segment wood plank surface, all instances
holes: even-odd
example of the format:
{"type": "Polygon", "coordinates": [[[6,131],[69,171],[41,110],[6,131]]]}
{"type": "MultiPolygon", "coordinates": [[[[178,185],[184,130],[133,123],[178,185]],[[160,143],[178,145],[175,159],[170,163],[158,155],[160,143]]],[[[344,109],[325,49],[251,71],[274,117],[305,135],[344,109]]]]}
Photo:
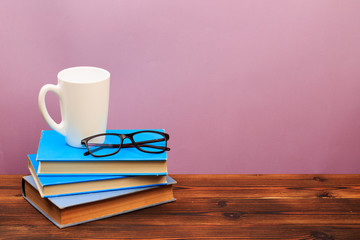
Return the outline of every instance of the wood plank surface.
{"type": "Polygon", "coordinates": [[[0,239],[151,239],[303,239],[325,240],[336,239],[360,239],[360,175],[171,175],[178,183],[174,188],[176,202],[63,229],[59,229],[43,216],[27,202],[23,198],[21,194],[21,176],[15,175],[0,176],[0,239]]]}

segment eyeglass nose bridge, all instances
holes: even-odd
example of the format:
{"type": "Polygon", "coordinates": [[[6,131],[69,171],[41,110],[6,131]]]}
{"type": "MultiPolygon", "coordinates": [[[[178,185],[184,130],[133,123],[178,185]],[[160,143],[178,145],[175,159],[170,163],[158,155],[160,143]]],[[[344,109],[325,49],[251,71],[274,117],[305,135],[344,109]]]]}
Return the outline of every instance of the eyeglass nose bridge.
{"type": "Polygon", "coordinates": [[[126,134],[119,134],[120,138],[124,140],[124,139],[129,138],[126,134]]]}
{"type": "Polygon", "coordinates": [[[129,140],[132,144],[134,142],[132,136],[127,134],[120,134],[120,136],[122,143],[123,143],[125,139],[129,139],[129,140]]]}

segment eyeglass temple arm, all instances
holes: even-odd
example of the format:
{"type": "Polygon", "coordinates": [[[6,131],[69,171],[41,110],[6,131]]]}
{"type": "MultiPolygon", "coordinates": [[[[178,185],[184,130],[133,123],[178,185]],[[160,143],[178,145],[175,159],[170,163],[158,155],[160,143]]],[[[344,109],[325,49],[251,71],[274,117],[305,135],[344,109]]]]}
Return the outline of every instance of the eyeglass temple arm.
{"type": "Polygon", "coordinates": [[[171,149],[167,147],[156,146],[144,144],[140,144],[140,146],[138,143],[138,146],[142,147],[146,147],[158,149],[169,151],[171,149]]]}
{"type": "MultiPolygon", "coordinates": [[[[145,143],[149,143],[160,142],[164,140],[162,139],[157,139],[155,140],[151,140],[136,142],[137,146],[154,148],[158,149],[162,149],[168,151],[171,149],[167,147],[156,146],[143,144],[145,143]]],[[[94,149],[93,148],[92,152],[95,152],[104,148],[119,148],[120,146],[120,144],[90,144],[90,146],[96,146],[100,148],[94,149]]],[[[125,148],[136,147],[132,144],[134,143],[126,143],[128,144],[124,144],[120,147],[125,148]]],[[[90,155],[90,152],[88,151],[84,153],[84,156],[90,155]]]]}
{"type": "MultiPolygon", "coordinates": [[[[98,147],[100,148],[93,149],[92,152],[95,152],[105,148],[118,148],[119,146],[119,144],[110,144],[106,146],[105,145],[101,146],[98,147]]],[[[159,149],[163,150],[168,151],[171,149],[167,147],[156,146],[143,144],[137,145],[140,147],[147,147],[152,148],[159,149]]],[[[125,144],[121,147],[124,148],[126,148],[135,147],[131,144],[125,144]]],[[[90,155],[90,152],[88,151],[84,153],[84,156],[86,156],[90,155]]]]}
{"type": "MultiPolygon", "coordinates": [[[[119,148],[120,145],[118,144],[91,144],[91,146],[98,146],[98,148],[94,149],[92,149],[92,152],[95,152],[105,148],[119,148]]],[[[87,151],[86,153],[85,151],[83,155],[86,156],[90,155],[90,151],[87,151]]]]}

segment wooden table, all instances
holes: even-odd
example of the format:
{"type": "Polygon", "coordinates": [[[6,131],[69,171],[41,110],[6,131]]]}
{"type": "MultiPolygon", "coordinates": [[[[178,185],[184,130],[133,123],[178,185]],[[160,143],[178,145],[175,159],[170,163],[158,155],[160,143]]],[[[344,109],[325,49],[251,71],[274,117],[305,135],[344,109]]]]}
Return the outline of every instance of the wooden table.
{"type": "Polygon", "coordinates": [[[318,240],[343,239],[360,239],[360,175],[170,175],[179,182],[174,189],[176,202],[163,205],[63,229],[59,229],[43,216],[22,198],[20,187],[21,183],[21,176],[15,175],[0,176],[0,239],[100,239],[133,238],[142,239],[151,238],[182,239],[212,239],[314,239],[318,240]]]}

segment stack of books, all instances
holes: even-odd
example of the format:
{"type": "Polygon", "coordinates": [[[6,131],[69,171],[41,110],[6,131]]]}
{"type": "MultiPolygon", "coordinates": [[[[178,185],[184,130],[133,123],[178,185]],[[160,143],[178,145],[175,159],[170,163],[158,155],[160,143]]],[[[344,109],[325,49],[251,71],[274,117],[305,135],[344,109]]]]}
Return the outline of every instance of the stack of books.
{"type": "MultiPolygon", "coordinates": [[[[52,130],[43,130],[41,136],[37,154],[28,154],[28,165],[31,175],[23,177],[22,182],[23,195],[25,199],[58,227],[62,228],[100,219],[170,202],[175,201],[172,186],[176,181],[167,175],[167,153],[151,154],[142,152],[134,148],[122,148],[118,154],[99,158],[89,155],[84,157],[85,148],[74,148],[66,144],[63,136],[52,130]]],[[[136,131],[126,130],[112,130],[112,132],[126,133],[136,131]]]]}

